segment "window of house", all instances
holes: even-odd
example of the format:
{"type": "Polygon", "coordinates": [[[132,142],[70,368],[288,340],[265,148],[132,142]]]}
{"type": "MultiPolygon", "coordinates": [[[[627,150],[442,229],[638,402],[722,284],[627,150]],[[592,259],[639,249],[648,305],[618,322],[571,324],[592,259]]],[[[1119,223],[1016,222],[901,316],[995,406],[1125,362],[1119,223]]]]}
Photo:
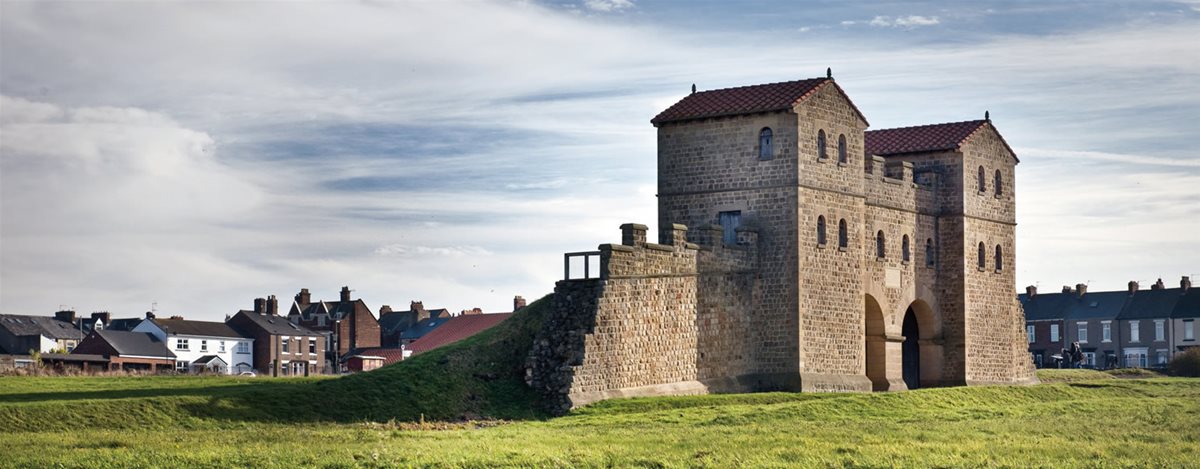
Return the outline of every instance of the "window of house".
{"type": "Polygon", "coordinates": [[[903,235],[902,240],[902,261],[907,263],[911,261],[911,256],[910,241],[908,235],[903,235]]]}
{"type": "Polygon", "coordinates": [[[1002,248],[1000,245],[996,245],[995,250],[995,270],[998,272],[1002,270],[1003,266],[1003,261],[1002,248]]]}
{"type": "Polygon", "coordinates": [[[1165,341],[1165,320],[1155,320],[1155,341],[1165,341]]]}
{"type": "Polygon", "coordinates": [[[180,360],[181,361],[176,361],[175,368],[176,371],[182,373],[186,372],[188,370],[189,362],[180,360]]]}
{"type": "Polygon", "coordinates": [[[817,242],[819,246],[825,246],[826,242],[826,222],[824,216],[818,216],[817,223],[817,242]]]}
{"type": "Polygon", "coordinates": [[[877,254],[877,258],[881,259],[886,257],[886,253],[885,238],[884,233],[881,229],[877,234],[876,247],[877,254]]]}
{"type": "Polygon", "coordinates": [[[847,163],[848,159],[846,139],[844,135],[839,135],[838,144],[838,163],[847,163]]]}
{"type": "Polygon", "coordinates": [[[774,154],[773,143],[773,134],[771,128],[764,128],[760,131],[759,144],[759,156],[760,160],[771,160],[774,154]]]}
{"type": "Polygon", "coordinates": [[[290,344],[291,340],[288,338],[282,338],[281,341],[281,349],[282,353],[290,353],[290,344]]]}
{"type": "Polygon", "coordinates": [[[986,172],[983,166],[979,166],[978,171],[977,184],[978,182],[978,192],[982,193],[986,192],[986,172]]]}
{"type": "Polygon", "coordinates": [[[978,243],[978,267],[981,271],[985,268],[986,264],[986,250],[983,242],[978,243]]]}
{"type": "Polygon", "coordinates": [[[208,351],[207,340],[201,340],[200,349],[201,352],[206,352],[208,351]]]}
{"type": "Polygon", "coordinates": [[[1169,352],[1165,350],[1159,350],[1157,353],[1157,357],[1156,364],[1160,366],[1164,366],[1168,364],[1169,358],[1169,352]]]}
{"type": "Polygon", "coordinates": [[[1077,342],[1081,343],[1088,343],[1088,322],[1077,322],[1077,342]]]}
{"type": "Polygon", "coordinates": [[[1130,321],[1130,342],[1140,342],[1140,325],[1139,321],[1130,321]]]}
{"type": "Polygon", "coordinates": [[[1125,353],[1125,365],[1128,367],[1134,367],[1143,368],[1147,366],[1147,354],[1145,349],[1127,349],[1125,353]]]}
{"type": "Polygon", "coordinates": [[[935,263],[935,259],[933,243],[931,238],[927,238],[925,245],[925,263],[927,267],[932,267],[935,263]]]}
{"type": "Polygon", "coordinates": [[[838,242],[839,248],[846,249],[848,246],[848,233],[846,221],[842,218],[839,222],[838,235],[838,242]]]}
{"type": "Polygon", "coordinates": [[[308,344],[309,354],[315,354],[316,352],[317,347],[317,343],[316,339],[312,338],[308,339],[308,344]]]}
{"type": "Polygon", "coordinates": [[[818,159],[827,159],[826,140],[826,136],[823,129],[819,130],[817,138],[817,143],[818,159]]]}
{"type": "Polygon", "coordinates": [[[225,341],[220,341],[218,351],[223,354],[226,350],[226,345],[225,341]]]}
{"type": "Polygon", "coordinates": [[[1183,340],[1191,341],[1195,339],[1195,333],[1194,320],[1190,319],[1186,319],[1182,321],[1183,331],[1183,340]]]}
{"type": "Polygon", "coordinates": [[[723,242],[727,245],[737,245],[737,239],[736,230],[740,225],[740,211],[727,211],[719,213],[719,223],[723,229],[723,242]]]}
{"type": "Polygon", "coordinates": [[[1111,321],[1102,321],[1102,342],[1111,342],[1111,321]]]}
{"type": "Polygon", "coordinates": [[[185,351],[189,350],[189,339],[177,339],[176,344],[176,350],[181,350],[185,351]]]}
{"type": "Polygon", "coordinates": [[[1033,343],[1036,341],[1035,326],[1031,324],[1027,326],[1027,338],[1029,343],[1033,343]]]}
{"type": "Polygon", "coordinates": [[[67,353],[68,353],[72,352],[75,348],[76,346],[76,342],[74,341],[66,341],[66,348],[65,346],[67,353]]]}
{"type": "Polygon", "coordinates": [[[1050,324],[1050,342],[1058,342],[1060,337],[1060,332],[1058,324],[1050,324]]]}
{"type": "Polygon", "coordinates": [[[1083,358],[1082,365],[1091,368],[1096,368],[1095,352],[1083,352],[1083,358]]]}
{"type": "Polygon", "coordinates": [[[996,196],[1000,196],[1003,192],[1002,187],[1002,177],[1001,170],[997,169],[994,176],[994,192],[996,196]]]}
{"type": "Polygon", "coordinates": [[[1042,353],[1038,352],[1040,353],[1032,353],[1035,364],[1036,367],[1041,368],[1043,365],[1043,357],[1042,353]]]}
{"type": "Polygon", "coordinates": [[[236,353],[242,354],[246,354],[250,353],[249,342],[238,342],[235,349],[236,353]]]}

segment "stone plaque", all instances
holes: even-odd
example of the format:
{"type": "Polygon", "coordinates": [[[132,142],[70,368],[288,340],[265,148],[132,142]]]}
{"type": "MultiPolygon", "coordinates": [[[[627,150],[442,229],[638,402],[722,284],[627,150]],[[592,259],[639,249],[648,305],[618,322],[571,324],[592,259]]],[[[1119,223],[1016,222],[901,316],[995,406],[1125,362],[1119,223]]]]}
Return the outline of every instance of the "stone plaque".
{"type": "Polygon", "coordinates": [[[889,288],[901,288],[901,270],[894,268],[887,268],[886,271],[885,285],[889,288]]]}

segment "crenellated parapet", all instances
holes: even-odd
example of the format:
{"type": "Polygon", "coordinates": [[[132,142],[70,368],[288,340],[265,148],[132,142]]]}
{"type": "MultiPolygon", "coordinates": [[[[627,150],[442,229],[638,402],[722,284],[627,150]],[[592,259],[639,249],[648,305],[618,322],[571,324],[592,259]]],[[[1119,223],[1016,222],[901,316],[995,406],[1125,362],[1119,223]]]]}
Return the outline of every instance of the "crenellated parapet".
{"type": "Polygon", "coordinates": [[[696,275],[696,255],[700,247],[687,241],[687,227],[683,225],[671,225],[663,230],[660,237],[660,243],[651,243],[647,241],[648,226],[641,224],[628,223],[621,225],[622,244],[601,244],[599,248],[601,266],[600,278],[605,279],[643,278],[661,276],[696,275]]]}
{"type": "Polygon", "coordinates": [[[915,172],[913,163],[906,161],[889,161],[879,156],[872,156],[864,176],[864,188],[867,204],[931,215],[939,213],[938,201],[935,190],[938,180],[938,174],[933,172],[915,172]]]}

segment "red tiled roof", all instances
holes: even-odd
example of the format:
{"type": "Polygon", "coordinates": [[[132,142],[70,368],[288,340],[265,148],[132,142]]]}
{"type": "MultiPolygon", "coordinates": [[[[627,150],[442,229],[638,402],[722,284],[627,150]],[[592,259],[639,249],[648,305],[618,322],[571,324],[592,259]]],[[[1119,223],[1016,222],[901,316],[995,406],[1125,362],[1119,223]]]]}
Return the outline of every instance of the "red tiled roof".
{"type": "Polygon", "coordinates": [[[403,350],[398,348],[368,348],[358,350],[350,356],[376,356],[384,358],[384,365],[386,365],[401,361],[403,358],[403,350]]]}
{"type": "MultiPolygon", "coordinates": [[[[832,83],[837,86],[830,78],[813,78],[803,80],[730,88],[697,92],[685,97],[652,119],[651,123],[655,125],[672,122],[715,117],[788,110],[826,83],[832,83]]],[[[858,116],[866,122],[865,116],[851,103],[858,116]]],[[[839,92],[845,93],[838,87],[839,92]]]]}
{"type": "MultiPolygon", "coordinates": [[[[865,153],[869,156],[874,155],[883,156],[921,152],[955,150],[980,129],[991,123],[987,120],[975,120],[970,121],[876,130],[865,132],[865,153]]],[[[1015,158],[1015,154],[1005,141],[1005,146],[1015,158]]]]}
{"type": "Polygon", "coordinates": [[[416,354],[431,350],[467,338],[492,327],[512,315],[512,313],[494,313],[496,314],[462,315],[452,318],[447,322],[410,344],[406,348],[416,354]]]}

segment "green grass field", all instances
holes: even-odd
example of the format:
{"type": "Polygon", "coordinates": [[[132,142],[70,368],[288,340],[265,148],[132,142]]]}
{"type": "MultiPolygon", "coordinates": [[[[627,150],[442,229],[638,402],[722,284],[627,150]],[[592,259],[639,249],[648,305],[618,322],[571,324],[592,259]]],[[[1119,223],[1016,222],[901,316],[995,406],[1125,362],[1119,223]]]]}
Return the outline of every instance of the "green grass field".
{"type": "Polygon", "coordinates": [[[888,466],[1200,467],[1200,380],[1176,378],[1116,379],[1113,375],[1085,370],[1050,370],[1040,374],[1047,383],[1040,386],[949,388],[885,394],[806,394],[774,393],[615,400],[599,403],[559,418],[547,418],[521,383],[520,366],[545,304],[537,302],[521,316],[466,342],[373,372],[337,379],[297,379],[189,377],[52,378],[0,377],[0,467],[364,467],[427,466],[464,467],[525,466],[598,467],[888,466]]]}

